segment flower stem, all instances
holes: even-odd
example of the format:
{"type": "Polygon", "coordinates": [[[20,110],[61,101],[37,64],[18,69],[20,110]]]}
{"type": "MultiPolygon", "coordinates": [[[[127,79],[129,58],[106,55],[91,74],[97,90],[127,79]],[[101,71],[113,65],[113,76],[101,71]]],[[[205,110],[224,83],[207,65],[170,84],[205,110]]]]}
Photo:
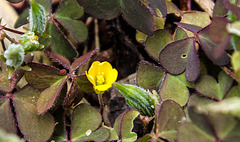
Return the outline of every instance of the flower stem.
{"type": "Polygon", "coordinates": [[[103,112],[104,104],[102,96],[102,94],[98,94],[98,98],[100,107],[100,113],[103,117],[103,112]]]}

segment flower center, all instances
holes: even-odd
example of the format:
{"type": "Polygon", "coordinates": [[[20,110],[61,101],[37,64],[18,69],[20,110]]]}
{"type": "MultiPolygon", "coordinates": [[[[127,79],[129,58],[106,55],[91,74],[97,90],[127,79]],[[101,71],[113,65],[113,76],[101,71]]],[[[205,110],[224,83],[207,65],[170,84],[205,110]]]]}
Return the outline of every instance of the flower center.
{"type": "Polygon", "coordinates": [[[104,72],[99,72],[96,77],[96,85],[101,85],[105,83],[104,72]]]}

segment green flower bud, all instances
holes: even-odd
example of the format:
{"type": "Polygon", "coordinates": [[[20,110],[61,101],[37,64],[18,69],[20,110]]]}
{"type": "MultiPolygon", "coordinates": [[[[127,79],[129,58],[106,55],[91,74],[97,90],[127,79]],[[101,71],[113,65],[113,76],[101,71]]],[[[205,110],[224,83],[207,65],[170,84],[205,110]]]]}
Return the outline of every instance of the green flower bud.
{"type": "Polygon", "coordinates": [[[7,50],[4,52],[4,56],[6,59],[6,64],[9,66],[13,67],[17,67],[21,65],[24,59],[24,48],[23,50],[22,45],[18,44],[13,44],[9,45],[7,50]]]}
{"type": "Polygon", "coordinates": [[[39,50],[41,50],[44,46],[38,42],[38,36],[36,36],[34,32],[30,32],[30,31],[26,33],[20,37],[19,42],[22,45],[25,52],[29,52],[39,50]]]}
{"type": "Polygon", "coordinates": [[[149,92],[141,88],[134,85],[124,84],[120,84],[115,82],[113,85],[113,86],[117,88],[124,97],[127,103],[131,108],[139,111],[141,115],[149,116],[153,116],[154,114],[154,110],[155,100],[154,102],[152,96],[149,95],[149,92]]]}

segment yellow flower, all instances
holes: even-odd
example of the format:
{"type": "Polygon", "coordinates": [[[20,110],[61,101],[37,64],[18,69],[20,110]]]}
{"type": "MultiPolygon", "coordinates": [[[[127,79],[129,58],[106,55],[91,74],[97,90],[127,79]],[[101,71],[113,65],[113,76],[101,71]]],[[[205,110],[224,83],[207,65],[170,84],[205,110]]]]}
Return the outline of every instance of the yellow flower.
{"type": "Polygon", "coordinates": [[[118,74],[117,70],[113,68],[112,67],[110,63],[106,61],[100,63],[99,61],[94,61],[91,66],[87,73],[87,71],[86,70],[86,75],[89,81],[93,84],[94,90],[97,94],[102,94],[112,86],[113,82],[115,82],[117,78],[118,74]]]}

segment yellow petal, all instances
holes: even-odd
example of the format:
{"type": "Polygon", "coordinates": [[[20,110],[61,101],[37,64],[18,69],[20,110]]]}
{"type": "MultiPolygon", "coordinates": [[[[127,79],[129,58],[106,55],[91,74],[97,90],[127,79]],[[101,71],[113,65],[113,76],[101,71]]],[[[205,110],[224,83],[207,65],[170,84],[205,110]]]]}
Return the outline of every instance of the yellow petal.
{"type": "Polygon", "coordinates": [[[102,84],[104,85],[95,86],[94,89],[101,92],[104,91],[108,90],[112,85],[113,84],[102,84]]]}
{"type": "Polygon", "coordinates": [[[105,61],[101,63],[98,65],[98,71],[99,73],[103,72],[105,75],[108,74],[108,73],[112,68],[111,64],[109,62],[105,61]]]}
{"type": "Polygon", "coordinates": [[[96,83],[93,77],[94,76],[92,76],[88,74],[87,73],[86,71],[86,75],[88,79],[93,85],[94,86],[96,86],[96,83]]]}
{"type": "Polygon", "coordinates": [[[106,76],[106,81],[107,85],[109,83],[111,83],[111,84],[117,80],[118,72],[116,69],[113,69],[110,71],[109,72],[106,76]]]}
{"type": "Polygon", "coordinates": [[[94,61],[88,71],[88,74],[92,76],[95,81],[96,76],[98,72],[98,67],[100,63],[99,61],[94,61]]]}

